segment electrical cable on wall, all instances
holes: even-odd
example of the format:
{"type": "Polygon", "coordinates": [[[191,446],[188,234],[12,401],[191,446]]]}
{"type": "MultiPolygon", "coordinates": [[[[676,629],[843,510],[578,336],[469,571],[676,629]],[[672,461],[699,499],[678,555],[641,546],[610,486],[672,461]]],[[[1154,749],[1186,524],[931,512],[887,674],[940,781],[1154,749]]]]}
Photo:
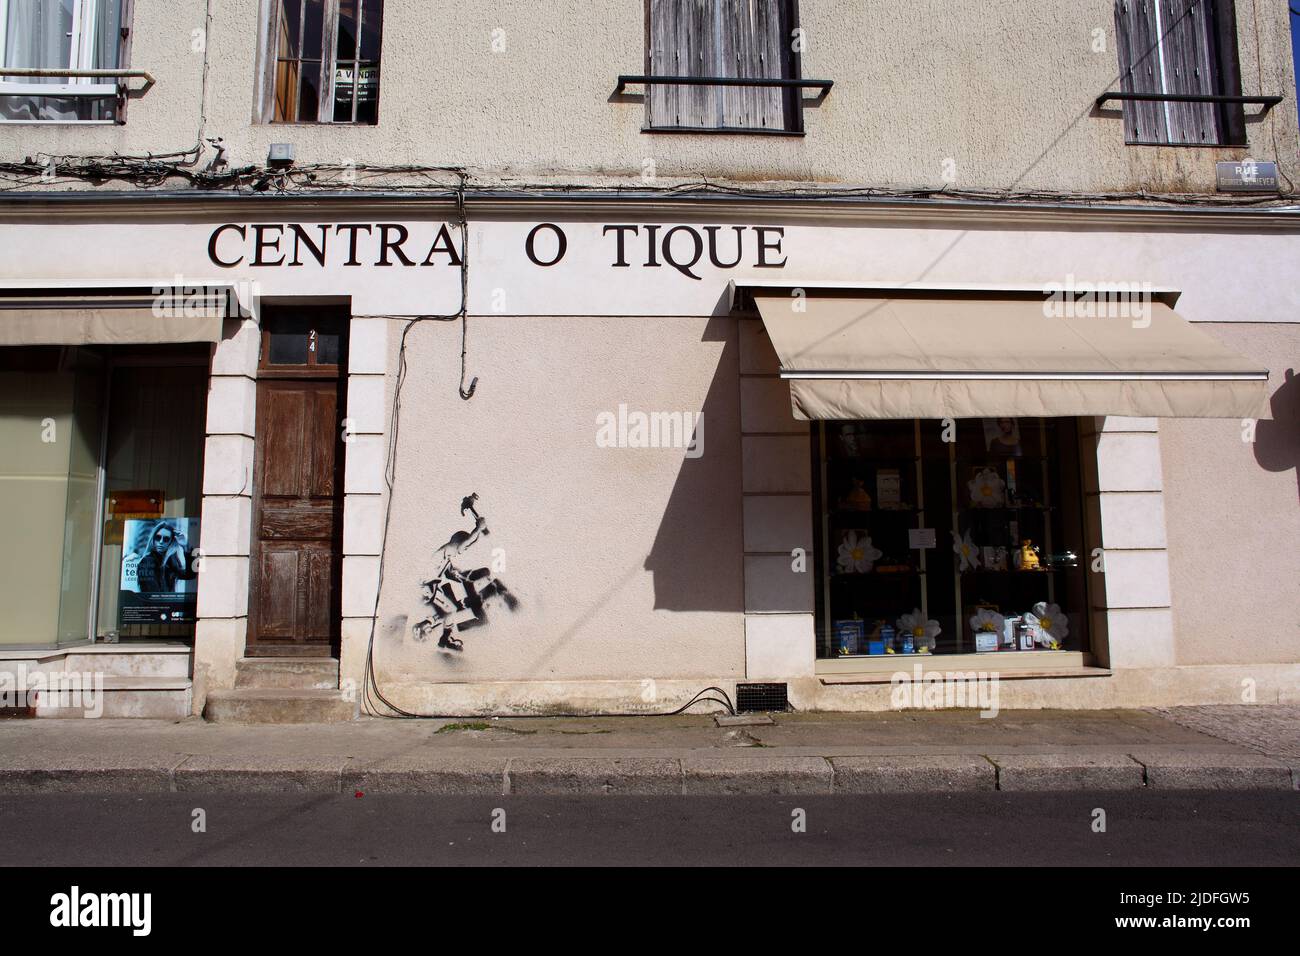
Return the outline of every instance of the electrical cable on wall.
{"type": "Polygon", "coordinates": [[[221,137],[210,137],[185,150],[143,156],[34,154],[19,162],[0,162],[0,192],[45,191],[62,177],[98,184],[119,180],[140,189],[156,189],[176,179],[196,191],[223,191],[246,195],[260,194],[289,195],[331,193],[379,198],[412,194],[430,198],[456,197],[459,204],[476,192],[535,198],[599,194],[627,197],[667,198],[718,195],[744,199],[874,199],[882,201],[939,199],[1007,203],[1056,203],[1085,206],[1101,203],[1140,203],[1182,207],[1258,207],[1291,205],[1291,189],[1279,196],[1226,196],[1210,193],[1160,193],[1143,190],[1092,192],[1033,190],[959,189],[947,184],[935,187],[813,186],[788,181],[767,187],[714,182],[708,179],[690,180],[663,187],[620,184],[512,182],[502,179],[479,181],[477,189],[471,189],[465,167],[441,165],[308,164],[280,170],[254,164],[231,168],[225,164],[221,137]],[[213,162],[194,170],[207,142],[219,151],[213,162]],[[456,178],[454,186],[439,177],[448,174],[456,178]]]}

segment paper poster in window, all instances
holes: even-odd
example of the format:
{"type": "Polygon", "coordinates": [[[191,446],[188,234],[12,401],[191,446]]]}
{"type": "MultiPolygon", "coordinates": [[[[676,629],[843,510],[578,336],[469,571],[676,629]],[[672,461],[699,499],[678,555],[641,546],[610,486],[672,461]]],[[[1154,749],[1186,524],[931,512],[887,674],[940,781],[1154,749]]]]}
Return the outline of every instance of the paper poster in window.
{"type": "Polygon", "coordinates": [[[195,550],[198,544],[199,518],[176,517],[144,520],[125,520],[119,608],[119,625],[163,623],[194,620],[197,600],[197,574],[195,550]]]}
{"type": "Polygon", "coordinates": [[[991,454],[1001,456],[1022,456],[1020,428],[1017,419],[1008,417],[1003,418],[983,418],[983,427],[987,451],[991,454]]]}

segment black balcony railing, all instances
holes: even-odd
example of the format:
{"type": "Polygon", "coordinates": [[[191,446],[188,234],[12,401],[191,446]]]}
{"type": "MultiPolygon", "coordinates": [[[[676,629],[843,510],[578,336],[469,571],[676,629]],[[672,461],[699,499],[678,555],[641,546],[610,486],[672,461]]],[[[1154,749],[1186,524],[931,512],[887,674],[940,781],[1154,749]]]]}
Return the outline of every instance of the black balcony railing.
{"type": "Polygon", "coordinates": [[[782,78],[677,76],[661,75],[619,75],[614,93],[622,93],[627,85],[673,85],[792,88],[819,90],[823,96],[833,87],[833,80],[813,80],[782,78]]]}
{"type": "Polygon", "coordinates": [[[1283,101],[1284,96],[1244,96],[1201,94],[1172,94],[1125,92],[1114,91],[1104,93],[1097,97],[1095,102],[1098,109],[1110,101],[1176,102],[1255,105],[1260,105],[1264,107],[1258,115],[1265,115],[1270,109],[1283,101]]]}

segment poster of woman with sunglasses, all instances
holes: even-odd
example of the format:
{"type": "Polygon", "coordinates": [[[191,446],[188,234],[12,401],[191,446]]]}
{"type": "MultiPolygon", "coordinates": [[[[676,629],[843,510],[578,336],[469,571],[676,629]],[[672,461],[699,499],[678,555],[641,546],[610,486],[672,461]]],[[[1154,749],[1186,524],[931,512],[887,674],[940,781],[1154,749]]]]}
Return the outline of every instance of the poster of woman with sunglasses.
{"type": "Polygon", "coordinates": [[[129,519],[124,524],[124,557],[122,562],[120,624],[154,623],[193,620],[196,606],[198,569],[194,552],[197,545],[199,519],[195,518],[129,519]]]}

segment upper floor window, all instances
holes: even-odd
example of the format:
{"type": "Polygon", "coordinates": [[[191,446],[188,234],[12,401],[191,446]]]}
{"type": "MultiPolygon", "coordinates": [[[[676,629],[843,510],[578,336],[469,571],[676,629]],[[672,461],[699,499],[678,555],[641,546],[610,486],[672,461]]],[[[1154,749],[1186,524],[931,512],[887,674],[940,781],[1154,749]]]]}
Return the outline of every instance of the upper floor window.
{"type": "Polygon", "coordinates": [[[269,10],[262,45],[262,91],[260,109],[262,122],[377,124],[378,109],[383,0],[262,0],[269,10]]]}
{"type": "MultiPolygon", "coordinates": [[[[654,76],[798,79],[798,60],[794,48],[795,0],[648,0],[647,72],[654,76]]],[[[659,129],[801,132],[798,88],[783,87],[654,84],[647,87],[648,128],[659,129]]]]}
{"type": "MultiPolygon", "coordinates": [[[[1170,95],[1208,95],[1235,96],[1241,93],[1233,0],[1116,0],[1115,7],[1121,86],[1123,92],[1170,95]]],[[[1125,100],[1123,107],[1126,141],[1133,144],[1230,145],[1245,144],[1244,114],[1241,105],[1206,102],[1125,100]]]]}
{"type": "Polygon", "coordinates": [[[126,34],[123,16],[124,0],[0,0],[0,121],[115,121],[120,111],[118,83],[114,78],[61,75],[54,71],[120,70],[126,34]],[[46,75],[30,76],[4,74],[4,68],[52,71],[46,75]]]}

